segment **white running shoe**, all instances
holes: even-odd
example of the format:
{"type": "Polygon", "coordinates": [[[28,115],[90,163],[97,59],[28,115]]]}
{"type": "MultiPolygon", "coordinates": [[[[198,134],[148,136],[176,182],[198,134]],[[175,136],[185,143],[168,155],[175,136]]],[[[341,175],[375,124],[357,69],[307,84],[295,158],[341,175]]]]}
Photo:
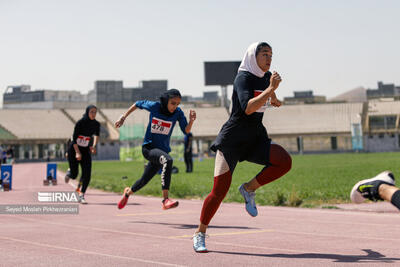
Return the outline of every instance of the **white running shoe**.
{"type": "Polygon", "coordinates": [[[69,167],[67,171],[64,179],[66,184],[68,184],[69,180],[71,179],[70,174],[71,176],[70,172],[70,168],[69,167]]]}
{"type": "Polygon", "coordinates": [[[370,179],[366,179],[361,181],[354,185],[351,191],[350,196],[352,202],[358,204],[363,202],[367,199],[374,201],[382,200],[379,194],[379,190],[378,189],[381,184],[395,185],[395,179],[393,174],[389,171],[385,171],[370,179]]]}
{"type": "Polygon", "coordinates": [[[205,239],[207,235],[206,234],[201,232],[198,232],[194,234],[192,238],[193,240],[193,247],[195,252],[200,253],[204,253],[208,252],[208,251],[205,244],[205,239]]]}
{"type": "Polygon", "coordinates": [[[84,204],[88,204],[86,200],[85,199],[83,194],[79,195],[79,203],[84,204]]]}
{"type": "Polygon", "coordinates": [[[245,201],[245,206],[246,210],[252,217],[256,217],[258,214],[258,213],[255,202],[255,197],[256,193],[254,192],[249,192],[245,190],[244,185],[243,183],[238,189],[245,201]]]}

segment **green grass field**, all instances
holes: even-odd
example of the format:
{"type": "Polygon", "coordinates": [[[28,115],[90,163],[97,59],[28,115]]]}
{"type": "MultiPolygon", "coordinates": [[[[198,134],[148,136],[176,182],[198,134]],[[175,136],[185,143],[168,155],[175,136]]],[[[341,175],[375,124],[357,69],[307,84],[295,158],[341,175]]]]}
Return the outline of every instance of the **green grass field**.
{"type": "MultiPolygon", "coordinates": [[[[276,205],[310,207],[322,206],[330,207],[337,203],[349,203],[349,194],[352,187],[358,180],[372,177],[384,170],[392,170],[396,178],[399,173],[397,169],[399,165],[400,153],[351,153],[347,154],[294,155],[292,170],[283,177],[257,190],[256,201],[258,205],[276,205]]],[[[170,190],[170,198],[204,199],[211,190],[213,185],[214,159],[206,159],[202,162],[194,160],[194,172],[186,174],[184,162],[175,161],[173,165],[179,168],[179,174],[173,174],[170,190]]],[[[143,174],[144,161],[137,162],[97,161],[93,163],[90,187],[113,192],[122,192],[125,187],[130,186],[143,174]],[[126,175],[128,179],[121,179],[126,175]]],[[[242,202],[243,200],[237,189],[240,184],[252,178],[261,170],[262,166],[246,162],[237,164],[230,189],[224,201],[229,202],[242,202]]],[[[160,175],[156,175],[148,184],[137,193],[141,195],[161,196],[160,175]]],[[[59,164],[59,168],[65,171],[68,164],[64,162],[59,164]]]]}

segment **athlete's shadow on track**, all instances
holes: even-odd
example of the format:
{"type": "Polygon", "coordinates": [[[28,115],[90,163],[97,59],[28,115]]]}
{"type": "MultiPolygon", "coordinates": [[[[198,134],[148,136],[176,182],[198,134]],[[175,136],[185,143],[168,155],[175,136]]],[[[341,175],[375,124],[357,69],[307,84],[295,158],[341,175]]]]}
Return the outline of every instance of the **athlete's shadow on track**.
{"type": "MultiPolygon", "coordinates": [[[[199,226],[198,225],[192,224],[177,224],[160,222],[156,222],[138,221],[134,221],[130,223],[134,223],[153,224],[161,225],[170,226],[175,229],[195,229],[199,226]]],[[[239,226],[221,226],[211,225],[207,227],[209,228],[220,229],[260,229],[258,228],[249,227],[239,226]]]]}
{"type": "Polygon", "coordinates": [[[113,197],[118,196],[118,197],[120,196],[115,193],[88,193],[84,195],[89,196],[102,196],[106,197],[109,196],[115,196],[113,197]]]}
{"type": "MultiPolygon", "coordinates": [[[[87,204],[90,205],[104,205],[113,206],[117,206],[117,203],[116,202],[108,203],[99,203],[91,202],[87,204]]],[[[135,206],[139,205],[143,205],[139,203],[127,203],[126,206],[131,206],[135,205],[135,206]]]]}
{"type": "Polygon", "coordinates": [[[351,255],[329,254],[312,253],[290,254],[259,254],[255,253],[235,252],[217,251],[209,250],[210,253],[217,253],[235,255],[256,256],[274,258],[301,259],[331,259],[336,261],[334,262],[344,262],[348,263],[359,262],[373,262],[392,263],[400,260],[400,258],[388,258],[384,255],[378,252],[374,251],[370,249],[364,249],[362,250],[368,254],[366,255],[351,255]]]}

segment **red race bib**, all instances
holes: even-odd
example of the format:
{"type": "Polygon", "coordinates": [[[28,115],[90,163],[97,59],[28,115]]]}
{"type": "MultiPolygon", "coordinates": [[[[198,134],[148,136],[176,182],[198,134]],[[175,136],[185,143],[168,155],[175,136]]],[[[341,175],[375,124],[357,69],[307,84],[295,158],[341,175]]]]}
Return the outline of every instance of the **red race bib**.
{"type": "MultiPolygon", "coordinates": [[[[266,108],[268,108],[270,100],[270,97],[267,102],[257,110],[255,111],[261,113],[265,112],[266,108]]],[[[254,90],[254,97],[258,96],[259,95],[264,91],[260,90],[254,90]]]]}
{"type": "Polygon", "coordinates": [[[85,147],[87,147],[89,144],[91,138],[86,136],[78,136],[77,141],[78,146],[85,147]]]}
{"type": "Polygon", "coordinates": [[[162,120],[155,117],[152,118],[151,127],[151,133],[159,134],[168,135],[171,129],[172,123],[172,122],[162,120]]]}

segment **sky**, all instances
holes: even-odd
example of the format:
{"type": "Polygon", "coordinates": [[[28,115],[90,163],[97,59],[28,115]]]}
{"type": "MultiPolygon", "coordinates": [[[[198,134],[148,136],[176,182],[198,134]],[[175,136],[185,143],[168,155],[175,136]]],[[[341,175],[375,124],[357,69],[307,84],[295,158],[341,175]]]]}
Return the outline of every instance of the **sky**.
{"type": "Polygon", "coordinates": [[[178,88],[183,95],[202,96],[204,91],[221,90],[216,86],[204,86],[204,61],[240,61],[249,45],[254,42],[265,41],[273,47],[273,59],[271,69],[279,72],[283,80],[276,92],[279,98],[293,95],[293,91],[313,90],[315,95],[324,95],[330,98],[360,86],[376,90],[378,81],[400,85],[400,0],[338,0],[334,1],[302,0],[259,1],[215,0],[190,1],[184,0],[146,0],[140,1],[114,0],[0,0],[0,94],[10,85],[30,84],[32,89],[76,90],[85,93],[94,88],[95,80],[123,80],[124,87],[136,87],[143,80],[168,79],[168,88],[178,88]]]}

